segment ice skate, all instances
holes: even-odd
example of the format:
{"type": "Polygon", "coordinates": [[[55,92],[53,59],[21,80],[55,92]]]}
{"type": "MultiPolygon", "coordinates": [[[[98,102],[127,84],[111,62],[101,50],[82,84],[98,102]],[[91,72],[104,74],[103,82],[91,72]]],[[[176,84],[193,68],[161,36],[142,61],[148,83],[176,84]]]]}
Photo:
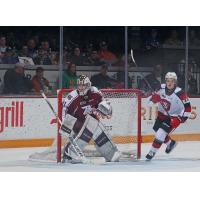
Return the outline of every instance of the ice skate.
{"type": "Polygon", "coordinates": [[[154,157],[156,153],[152,151],[150,151],[146,156],[147,161],[149,161],[154,157]]]}
{"type": "Polygon", "coordinates": [[[176,147],[177,143],[176,141],[172,140],[171,140],[170,144],[167,146],[165,152],[168,154],[176,147]]]}

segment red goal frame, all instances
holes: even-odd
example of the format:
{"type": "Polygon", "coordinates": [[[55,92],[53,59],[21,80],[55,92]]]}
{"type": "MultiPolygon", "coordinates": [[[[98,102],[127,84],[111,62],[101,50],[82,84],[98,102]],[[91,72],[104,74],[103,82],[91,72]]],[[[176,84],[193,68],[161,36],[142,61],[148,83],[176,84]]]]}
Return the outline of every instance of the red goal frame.
{"type": "MultiPolygon", "coordinates": [[[[142,141],[141,128],[141,91],[137,89],[103,89],[100,91],[105,92],[123,93],[128,93],[132,92],[132,93],[136,94],[138,100],[137,111],[138,111],[137,116],[138,116],[137,123],[137,159],[140,159],[141,157],[141,145],[142,141]]],[[[57,107],[58,112],[58,116],[61,121],[62,119],[62,103],[63,93],[70,92],[73,90],[71,89],[60,89],[59,91],[58,89],[57,95],[58,109],[57,107]]],[[[60,129],[60,124],[61,123],[57,122],[57,161],[58,163],[61,162],[61,136],[59,131],[60,129]]]]}

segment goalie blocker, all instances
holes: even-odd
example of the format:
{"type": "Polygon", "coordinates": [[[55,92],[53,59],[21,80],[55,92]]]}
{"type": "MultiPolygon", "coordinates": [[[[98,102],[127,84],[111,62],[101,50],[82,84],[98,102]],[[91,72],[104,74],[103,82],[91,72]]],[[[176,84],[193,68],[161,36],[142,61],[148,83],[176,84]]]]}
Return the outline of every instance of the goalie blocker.
{"type": "MultiPolygon", "coordinates": [[[[101,123],[96,119],[89,115],[87,115],[86,119],[81,129],[77,135],[73,131],[73,127],[77,120],[76,118],[68,114],[67,114],[65,119],[64,119],[62,124],[60,133],[64,135],[65,134],[73,134],[73,137],[80,148],[82,151],[93,138],[95,146],[98,152],[104,157],[107,162],[113,162],[118,161],[120,157],[120,153],[117,148],[117,147],[112,141],[110,136],[106,133],[104,125],[101,123]]],[[[67,143],[64,151],[63,158],[63,162],[69,161],[67,162],[77,163],[81,162],[74,151],[70,144],[71,143],[67,143]]]]}

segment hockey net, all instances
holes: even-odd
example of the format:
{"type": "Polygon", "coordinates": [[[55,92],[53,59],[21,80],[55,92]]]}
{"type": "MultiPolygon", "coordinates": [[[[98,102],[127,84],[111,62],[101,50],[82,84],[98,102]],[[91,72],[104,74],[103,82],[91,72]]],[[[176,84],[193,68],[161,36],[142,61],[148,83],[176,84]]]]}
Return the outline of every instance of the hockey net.
{"type": "MultiPolygon", "coordinates": [[[[124,157],[134,156],[134,157],[139,159],[141,155],[141,102],[141,94],[139,90],[135,89],[104,89],[106,90],[101,90],[104,96],[104,98],[109,100],[113,108],[113,114],[111,119],[102,119],[101,122],[105,125],[107,133],[112,136],[113,141],[121,152],[124,157]]],[[[63,149],[67,141],[67,139],[61,136],[59,132],[60,124],[58,123],[57,131],[58,131],[53,143],[52,146],[45,151],[41,153],[36,153],[30,156],[31,159],[36,160],[54,161],[61,162],[63,149]]],[[[58,116],[61,120],[62,112],[62,104],[63,100],[66,96],[71,90],[67,89],[63,89],[58,91],[57,99],[58,105],[58,116]]],[[[93,140],[87,146],[84,151],[85,157],[100,157],[93,144],[93,140]]]]}

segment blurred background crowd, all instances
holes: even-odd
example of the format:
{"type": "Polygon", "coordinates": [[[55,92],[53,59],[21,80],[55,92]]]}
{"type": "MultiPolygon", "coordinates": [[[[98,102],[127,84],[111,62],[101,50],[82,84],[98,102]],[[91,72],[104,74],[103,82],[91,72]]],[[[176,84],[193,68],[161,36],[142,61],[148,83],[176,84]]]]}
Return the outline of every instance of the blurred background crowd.
{"type": "MultiPolygon", "coordinates": [[[[49,91],[58,89],[58,81],[57,79],[52,86],[53,81],[44,77],[45,71],[58,70],[57,65],[59,65],[59,27],[0,27],[0,69],[2,86],[1,93],[6,94],[23,94],[29,92],[39,93],[39,89],[45,87],[49,91]],[[31,76],[24,73],[30,64],[35,67],[30,68],[33,72],[31,76]]],[[[124,67],[125,63],[124,44],[124,27],[64,27],[63,40],[63,62],[65,66],[62,78],[62,88],[72,88],[76,87],[76,79],[79,73],[90,70],[96,73],[89,74],[94,86],[101,88],[124,88],[124,67]],[[91,68],[86,68],[91,65],[91,68]]],[[[140,88],[146,96],[148,95],[149,89],[145,79],[149,80],[153,87],[164,80],[164,74],[168,71],[175,71],[179,77],[179,85],[184,88],[185,50],[185,27],[129,27],[128,32],[128,49],[134,49],[134,57],[140,70],[136,69],[135,65],[131,60],[130,52],[128,55],[128,65],[129,69],[128,88],[140,88]],[[134,76],[134,71],[139,71],[140,76],[134,76]]],[[[188,88],[190,95],[198,95],[200,91],[199,85],[200,73],[200,27],[190,27],[189,32],[189,58],[188,81],[189,86],[188,88]]]]}

